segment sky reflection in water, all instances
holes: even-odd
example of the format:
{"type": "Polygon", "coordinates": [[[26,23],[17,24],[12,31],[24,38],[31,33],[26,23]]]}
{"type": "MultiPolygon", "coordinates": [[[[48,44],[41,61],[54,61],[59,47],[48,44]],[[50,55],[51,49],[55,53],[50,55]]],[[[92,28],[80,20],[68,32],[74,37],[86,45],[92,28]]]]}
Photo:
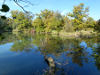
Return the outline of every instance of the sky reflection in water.
{"type": "Polygon", "coordinates": [[[49,66],[47,64],[44,59],[44,56],[50,56],[54,58],[55,62],[57,62],[56,66],[55,73],[52,74],[59,75],[86,75],[100,75],[100,51],[99,53],[100,46],[100,42],[97,41],[99,40],[98,38],[84,39],[78,38],[80,39],[73,39],[67,38],[63,39],[63,38],[57,36],[45,35],[31,35],[33,36],[27,35],[21,35],[17,36],[18,35],[9,34],[9,37],[7,38],[5,37],[4,39],[0,40],[0,75],[42,75],[46,74],[48,75],[49,70],[49,66]],[[18,38],[13,37],[15,36],[18,38]],[[98,40],[95,40],[96,39],[98,40]],[[20,40],[22,41],[19,41],[20,40]]]}

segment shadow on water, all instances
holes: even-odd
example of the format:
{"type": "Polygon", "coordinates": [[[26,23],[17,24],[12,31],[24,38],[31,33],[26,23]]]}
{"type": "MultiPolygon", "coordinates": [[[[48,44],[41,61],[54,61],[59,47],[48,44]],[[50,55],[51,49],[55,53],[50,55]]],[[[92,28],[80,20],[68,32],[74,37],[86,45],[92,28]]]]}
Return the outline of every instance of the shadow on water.
{"type": "Polygon", "coordinates": [[[89,39],[85,38],[84,39],[78,38],[65,38],[57,36],[40,34],[33,34],[35,35],[27,34],[16,34],[7,33],[0,35],[0,75],[85,75],[83,74],[90,75],[100,75],[100,37],[90,38],[89,39]],[[51,67],[50,64],[52,65],[52,61],[55,66],[51,67]],[[46,59],[49,62],[47,63],[46,64],[46,59]],[[49,59],[49,58],[51,58],[50,62],[49,59]]]}

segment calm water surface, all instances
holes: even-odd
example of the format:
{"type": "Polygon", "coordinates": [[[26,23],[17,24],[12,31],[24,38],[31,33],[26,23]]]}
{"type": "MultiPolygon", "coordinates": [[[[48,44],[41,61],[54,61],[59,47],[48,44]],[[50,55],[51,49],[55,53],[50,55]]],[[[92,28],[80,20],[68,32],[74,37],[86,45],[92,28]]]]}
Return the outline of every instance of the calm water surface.
{"type": "Polygon", "coordinates": [[[50,70],[52,73],[52,75],[100,75],[100,37],[88,38],[74,38],[60,37],[53,35],[48,35],[38,34],[33,35],[27,34],[16,34],[7,33],[0,35],[0,75],[49,75],[50,70]],[[52,71],[44,59],[44,56],[49,56],[53,58],[56,64],[56,68],[52,71]]]}

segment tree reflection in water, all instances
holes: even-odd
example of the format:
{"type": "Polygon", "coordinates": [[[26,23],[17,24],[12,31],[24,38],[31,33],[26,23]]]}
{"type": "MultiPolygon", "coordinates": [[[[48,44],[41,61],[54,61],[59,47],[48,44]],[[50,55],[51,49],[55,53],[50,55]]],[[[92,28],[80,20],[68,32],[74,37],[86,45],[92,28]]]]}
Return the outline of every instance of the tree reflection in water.
{"type": "MultiPolygon", "coordinates": [[[[28,34],[29,35],[19,34],[12,34],[8,35],[8,37],[5,37],[5,35],[0,35],[2,36],[0,40],[0,44],[8,43],[9,42],[13,42],[13,46],[11,47],[11,51],[18,52],[30,52],[35,49],[33,48],[35,47],[39,48],[36,50],[38,51],[44,56],[51,56],[54,60],[56,64],[56,68],[50,68],[46,70],[45,71],[45,75],[49,73],[50,72],[52,72],[52,75],[53,75],[59,72],[62,74],[65,74],[65,70],[64,68],[70,64],[71,64],[72,61],[73,64],[77,64],[81,67],[84,66],[84,63],[89,63],[90,61],[90,57],[94,58],[95,61],[94,61],[98,69],[100,70],[100,38],[96,37],[98,38],[85,39],[84,37],[84,39],[78,38],[64,38],[66,39],[57,36],[45,35],[41,34],[37,35],[39,34],[32,35],[28,34]],[[94,52],[91,54],[89,54],[89,50],[90,50],[94,52]]],[[[69,70],[71,70],[70,68],[69,70]]]]}

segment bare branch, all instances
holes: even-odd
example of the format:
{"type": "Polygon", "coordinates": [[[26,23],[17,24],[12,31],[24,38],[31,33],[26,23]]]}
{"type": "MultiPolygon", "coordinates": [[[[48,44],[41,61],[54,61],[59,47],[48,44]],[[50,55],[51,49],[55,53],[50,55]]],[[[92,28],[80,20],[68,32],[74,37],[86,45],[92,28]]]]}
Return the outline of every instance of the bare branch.
{"type": "Polygon", "coordinates": [[[27,11],[22,7],[24,6],[21,6],[18,2],[18,0],[14,0],[14,1],[17,5],[23,9],[23,11],[27,13],[27,11]]]}
{"type": "Polygon", "coordinates": [[[30,1],[26,0],[19,0],[22,2],[27,3],[33,6],[34,4],[33,5],[30,1]]]}

